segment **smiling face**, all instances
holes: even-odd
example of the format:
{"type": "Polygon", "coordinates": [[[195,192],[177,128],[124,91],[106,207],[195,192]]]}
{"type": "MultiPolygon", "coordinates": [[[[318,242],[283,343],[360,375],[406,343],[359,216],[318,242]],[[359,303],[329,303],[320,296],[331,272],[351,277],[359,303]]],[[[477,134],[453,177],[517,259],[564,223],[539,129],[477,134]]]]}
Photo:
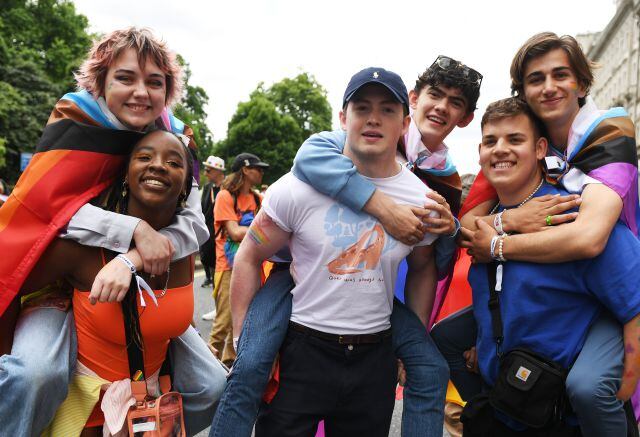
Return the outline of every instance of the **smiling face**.
{"type": "Polygon", "coordinates": [[[413,119],[421,134],[423,144],[428,148],[434,150],[456,126],[463,127],[469,124],[473,118],[473,112],[467,114],[467,101],[461,89],[439,85],[435,86],[427,85],[417,93],[414,89],[409,93],[410,105],[413,110],[413,119]]]}
{"type": "Polygon", "coordinates": [[[149,124],[159,117],[165,105],[166,89],[166,80],[165,75],[159,67],[148,56],[142,68],[139,64],[136,52],[132,49],[127,49],[116,59],[109,68],[105,79],[104,96],[109,109],[124,125],[133,130],[142,130],[149,124]]]}
{"type": "Polygon", "coordinates": [[[539,160],[545,156],[547,145],[546,140],[541,137],[536,139],[534,126],[528,115],[520,114],[489,121],[482,127],[482,142],[479,146],[479,162],[484,175],[498,193],[501,203],[508,205],[514,205],[523,200],[539,183],[541,175],[539,160]]]}
{"type": "Polygon", "coordinates": [[[524,68],[524,77],[523,82],[525,99],[535,114],[550,128],[559,128],[570,126],[579,110],[578,98],[585,97],[586,93],[580,85],[571,65],[567,53],[560,47],[530,60],[524,68]]]}
{"type": "Polygon", "coordinates": [[[173,134],[159,130],[146,135],[134,148],[131,155],[127,172],[127,180],[130,192],[129,205],[129,212],[134,216],[138,210],[146,211],[153,210],[173,215],[177,206],[181,194],[185,193],[187,188],[188,158],[186,148],[173,134]]]}
{"type": "Polygon", "coordinates": [[[410,118],[404,115],[403,106],[385,86],[376,83],[363,86],[348,103],[346,109],[340,112],[341,127],[347,131],[345,154],[352,153],[361,160],[368,161],[383,159],[393,161],[399,139],[407,130],[410,118]]]}

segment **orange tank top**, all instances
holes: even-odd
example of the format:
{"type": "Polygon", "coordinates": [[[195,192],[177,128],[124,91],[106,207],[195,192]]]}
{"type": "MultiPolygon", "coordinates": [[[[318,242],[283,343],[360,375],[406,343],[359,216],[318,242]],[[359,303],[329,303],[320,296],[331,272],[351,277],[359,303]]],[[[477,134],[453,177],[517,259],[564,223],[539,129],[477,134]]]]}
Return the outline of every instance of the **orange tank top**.
{"type": "MultiPolygon", "coordinates": [[[[73,308],[77,332],[79,361],[106,380],[113,381],[130,378],[126,345],[122,309],[120,302],[89,304],[89,292],[74,289],[73,308]]],[[[139,296],[137,297],[140,325],[144,346],[143,352],[146,377],[150,376],[160,368],[166,357],[169,340],[179,336],[186,331],[192,319],[194,307],[193,282],[184,286],[168,289],[165,295],[157,299],[158,307],[147,295],[145,307],[141,307],[139,296]]],[[[163,290],[155,290],[155,294],[159,295],[163,290]]],[[[193,278],[193,268],[190,276],[193,278]]]]}

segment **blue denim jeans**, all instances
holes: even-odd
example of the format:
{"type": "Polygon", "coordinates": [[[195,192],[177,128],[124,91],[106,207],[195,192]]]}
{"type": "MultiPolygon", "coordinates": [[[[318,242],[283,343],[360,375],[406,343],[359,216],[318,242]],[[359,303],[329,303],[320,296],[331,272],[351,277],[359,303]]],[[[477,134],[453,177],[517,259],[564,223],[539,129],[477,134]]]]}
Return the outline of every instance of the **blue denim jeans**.
{"type": "Polygon", "coordinates": [[[586,336],[585,343],[573,366],[570,371],[566,381],[566,390],[579,422],[583,437],[612,436],[627,436],[627,424],[622,402],[615,397],[620,386],[623,369],[624,350],[622,326],[606,311],[591,326],[586,336]]]}
{"type": "Polygon", "coordinates": [[[404,389],[404,396],[402,422],[402,437],[433,436],[442,435],[444,416],[444,408],[449,370],[446,362],[420,320],[410,309],[397,299],[395,299],[391,319],[393,345],[396,356],[403,362],[406,372],[406,383],[404,389]]]}
{"type": "Polygon", "coordinates": [[[172,380],[174,389],[182,395],[186,431],[187,435],[193,435],[207,428],[211,423],[218,402],[226,385],[227,372],[220,362],[216,359],[204,341],[191,325],[181,336],[171,340],[169,350],[172,366],[172,380]]]}
{"type": "MultiPolygon", "coordinates": [[[[209,436],[214,437],[250,437],[273,362],[286,335],[291,312],[291,290],[294,284],[288,271],[276,271],[255,296],[247,312],[238,346],[238,355],[218,407],[209,436]]],[[[448,373],[446,362],[437,349],[417,316],[396,298],[392,315],[393,346],[396,354],[404,362],[407,374],[402,424],[403,437],[441,435],[443,427],[443,413],[448,373]]]]}
{"type": "Polygon", "coordinates": [[[290,292],[294,285],[293,279],[287,270],[280,270],[272,273],[252,301],[247,311],[238,343],[237,357],[227,381],[227,385],[220,400],[212,425],[209,436],[226,437],[230,436],[241,437],[250,437],[253,427],[274,360],[286,335],[291,314],[292,298],[290,292]]]}
{"type": "MultiPolygon", "coordinates": [[[[27,313],[19,318],[15,332],[11,355],[3,355],[0,359],[0,435],[39,436],[53,418],[58,407],[66,397],[68,384],[73,374],[76,362],[77,344],[74,321],[72,312],[63,312],[56,309],[42,308],[27,313]]],[[[189,435],[194,434],[206,428],[211,422],[217,402],[225,384],[226,372],[194,329],[190,327],[185,333],[170,342],[174,388],[183,395],[185,426],[189,435]]]]}
{"type": "Polygon", "coordinates": [[[44,308],[28,312],[19,318],[15,330],[11,354],[0,356],[0,434],[10,436],[39,436],[53,417],[58,407],[67,396],[67,388],[75,367],[77,351],[73,313],[51,308],[44,308]]]}

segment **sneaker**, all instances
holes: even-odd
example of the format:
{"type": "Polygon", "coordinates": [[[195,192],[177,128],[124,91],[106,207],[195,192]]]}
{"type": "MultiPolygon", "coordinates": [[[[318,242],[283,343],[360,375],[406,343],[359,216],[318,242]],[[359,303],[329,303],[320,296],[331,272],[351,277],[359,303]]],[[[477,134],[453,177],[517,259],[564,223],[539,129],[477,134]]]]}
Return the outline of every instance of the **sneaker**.
{"type": "Polygon", "coordinates": [[[212,286],[213,284],[211,279],[205,279],[202,284],[201,287],[203,288],[207,288],[212,286]]]}
{"type": "Polygon", "coordinates": [[[215,309],[211,311],[211,312],[203,314],[202,317],[203,320],[212,321],[215,317],[216,313],[215,309]]]}

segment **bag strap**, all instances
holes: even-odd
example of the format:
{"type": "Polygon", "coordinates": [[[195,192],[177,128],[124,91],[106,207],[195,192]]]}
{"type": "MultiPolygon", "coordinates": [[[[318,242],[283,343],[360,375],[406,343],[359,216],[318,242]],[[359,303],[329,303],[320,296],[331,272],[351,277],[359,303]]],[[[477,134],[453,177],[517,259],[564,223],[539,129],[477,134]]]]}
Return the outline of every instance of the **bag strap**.
{"type": "Polygon", "coordinates": [[[493,338],[496,343],[496,354],[500,359],[502,356],[502,352],[501,347],[504,339],[503,332],[503,327],[500,309],[500,300],[499,291],[501,291],[503,263],[493,262],[487,264],[487,273],[490,295],[488,305],[491,317],[493,338]],[[497,287],[498,275],[500,276],[499,281],[500,285],[498,290],[495,288],[497,287]]]}
{"type": "MultiPolygon", "coordinates": [[[[136,341],[133,331],[134,325],[137,332],[141,333],[140,323],[136,297],[137,291],[136,281],[133,274],[129,290],[121,303],[124,323],[125,339],[127,347],[127,352],[130,378],[132,382],[132,387],[139,385],[144,386],[144,394],[146,397],[146,377],[145,373],[143,352],[141,346],[142,338],[136,341]]],[[[170,375],[172,371],[171,361],[168,354],[167,354],[160,370],[159,375],[161,376],[170,375]]],[[[169,391],[164,386],[162,392],[169,391]]],[[[141,387],[137,391],[143,392],[141,387]]],[[[132,391],[136,392],[135,387],[132,391]]]]}
{"type": "MultiPolygon", "coordinates": [[[[127,349],[128,361],[130,377],[132,381],[145,381],[146,379],[144,372],[144,360],[141,346],[134,337],[133,330],[134,325],[136,330],[140,334],[140,327],[136,296],[137,292],[136,280],[134,275],[132,275],[130,287],[121,304],[122,308],[124,324],[125,338],[127,349]]],[[[142,341],[141,337],[139,340],[142,341]]]]}

